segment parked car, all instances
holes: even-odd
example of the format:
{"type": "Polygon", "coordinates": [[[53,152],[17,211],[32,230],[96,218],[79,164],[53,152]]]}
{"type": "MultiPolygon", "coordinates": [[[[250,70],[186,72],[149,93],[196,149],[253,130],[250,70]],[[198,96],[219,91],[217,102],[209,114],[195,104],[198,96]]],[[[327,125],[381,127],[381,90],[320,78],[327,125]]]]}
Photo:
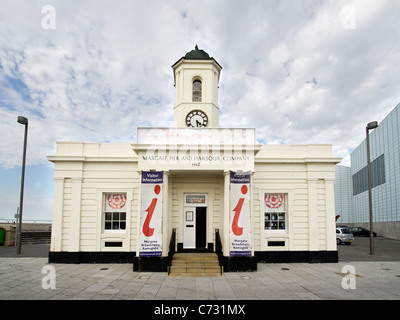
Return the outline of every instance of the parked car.
{"type": "MultiPolygon", "coordinates": [[[[364,228],[360,227],[351,227],[350,229],[352,232],[354,236],[363,236],[370,237],[370,231],[364,228]]],[[[376,232],[373,232],[374,237],[378,236],[376,232]]]]}
{"type": "Polygon", "coordinates": [[[336,230],[336,234],[337,244],[343,244],[350,245],[354,240],[353,234],[349,228],[337,227],[336,230]]]}

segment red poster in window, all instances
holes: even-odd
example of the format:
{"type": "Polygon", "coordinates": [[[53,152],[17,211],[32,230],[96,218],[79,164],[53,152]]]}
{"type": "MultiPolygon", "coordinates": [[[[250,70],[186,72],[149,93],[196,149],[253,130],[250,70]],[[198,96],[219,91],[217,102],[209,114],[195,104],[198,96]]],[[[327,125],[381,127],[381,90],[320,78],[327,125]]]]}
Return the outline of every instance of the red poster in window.
{"type": "Polygon", "coordinates": [[[126,204],[126,195],[124,194],[109,194],[107,198],[107,202],[109,207],[112,209],[116,210],[117,209],[122,209],[126,204]]]}
{"type": "Polygon", "coordinates": [[[282,194],[266,194],[265,197],[265,203],[268,208],[273,209],[277,209],[281,207],[284,201],[284,198],[282,194]]]}

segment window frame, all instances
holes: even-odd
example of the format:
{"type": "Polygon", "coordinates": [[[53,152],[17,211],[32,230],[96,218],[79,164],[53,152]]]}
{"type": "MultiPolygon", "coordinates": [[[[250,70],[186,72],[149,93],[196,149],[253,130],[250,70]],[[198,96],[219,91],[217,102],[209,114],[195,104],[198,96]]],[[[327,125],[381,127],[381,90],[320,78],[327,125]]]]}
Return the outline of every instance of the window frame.
{"type": "Polygon", "coordinates": [[[278,192],[263,191],[262,194],[263,216],[262,214],[263,222],[263,228],[265,232],[283,233],[287,233],[288,232],[288,228],[289,222],[288,224],[289,214],[289,193],[287,192],[276,191],[278,192]],[[283,198],[284,206],[285,210],[269,211],[268,213],[266,210],[266,206],[265,199],[267,195],[283,195],[284,199],[283,198]],[[268,214],[270,218],[268,219],[271,224],[273,223],[277,223],[278,228],[276,229],[267,229],[266,224],[268,223],[267,222],[266,218],[268,214]],[[279,229],[279,225],[280,219],[278,219],[279,215],[282,215],[283,213],[285,217],[283,221],[284,221],[284,229],[279,229]],[[276,219],[272,219],[273,214],[274,216],[275,214],[276,219]]]}
{"type": "Polygon", "coordinates": [[[102,232],[107,233],[123,233],[127,231],[128,227],[128,201],[129,201],[127,192],[103,192],[102,197],[102,232]],[[118,211],[106,211],[107,204],[106,202],[109,195],[113,194],[120,194],[125,196],[126,202],[122,210],[118,211]],[[114,230],[113,225],[118,222],[118,228],[114,230]],[[111,228],[106,228],[106,224],[111,223],[111,228]],[[106,219],[107,214],[111,215],[111,219],[106,219]],[[125,219],[121,219],[121,214],[125,214],[125,219]],[[121,223],[124,223],[125,225],[124,229],[121,228],[121,223]],[[113,218],[118,214],[118,220],[113,218]]]}
{"type": "Polygon", "coordinates": [[[194,78],[192,82],[192,102],[202,102],[202,91],[203,85],[202,80],[198,78],[194,78]],[[200,88],[195,91],[195,83],[200,83],[200,88]],[[195,94],[196,91],[196,96],[195,94]]]}

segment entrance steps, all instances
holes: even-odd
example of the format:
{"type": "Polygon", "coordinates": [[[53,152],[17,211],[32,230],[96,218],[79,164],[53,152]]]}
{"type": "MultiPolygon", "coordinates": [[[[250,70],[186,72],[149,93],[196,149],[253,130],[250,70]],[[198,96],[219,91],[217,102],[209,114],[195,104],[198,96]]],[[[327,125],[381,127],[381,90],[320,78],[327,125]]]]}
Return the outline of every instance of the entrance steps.
{"type": "Polygon", "coordinates": [[[173,257],[169,276],[181,276],[204,277],[212,277],[221,276],[221,270],[219,265],[218,256],[214,253],[175,253],[173,257]]]}

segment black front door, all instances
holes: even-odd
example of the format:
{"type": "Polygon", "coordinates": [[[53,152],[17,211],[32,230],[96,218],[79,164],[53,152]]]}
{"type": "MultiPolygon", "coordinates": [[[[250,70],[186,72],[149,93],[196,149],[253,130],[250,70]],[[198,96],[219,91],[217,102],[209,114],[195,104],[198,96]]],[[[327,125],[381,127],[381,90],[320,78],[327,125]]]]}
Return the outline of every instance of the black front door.
{"type": "Polygon", "coordinates": [[[205,249],[206,245],[206,214],[207,208],[205,207],[196,207],[196,249],[205,249]]]}

